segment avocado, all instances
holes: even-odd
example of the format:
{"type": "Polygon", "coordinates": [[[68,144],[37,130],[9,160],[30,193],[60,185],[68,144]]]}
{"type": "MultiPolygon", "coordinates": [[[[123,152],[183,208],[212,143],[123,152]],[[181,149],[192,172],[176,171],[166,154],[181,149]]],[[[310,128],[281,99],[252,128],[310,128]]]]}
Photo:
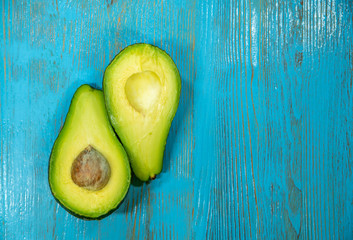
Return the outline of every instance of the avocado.
{"type": "Polygon", "coordinates": [[[141,43],[129,46],[121,51],[112,61],[106,69],[104,74],[103,83],[103,88],[107,110],[111,122],[123,145],[129,157],[133,171],[138,178],[143,181],[153,179],[161,172],[162,168],[163,155],[167,137],[170,127],[178,106],[180,94],[181,84],[180,76],[177,67],[171,58],[167,53],[155,46],[148,44],[141,43]]]}
{"type": "Polygon", "coordinates": [[[127,154],[116,136],[114,131],[110,124],[104,101],[103,92],[93,88],[88,85],[81,85],[74,95],[64,124],[54,144],[51,154],[49,164],[49,184],[53,195],[60,204],[67,210],[74,215],[86,219],[99,219],[115,210],[123,199],[127,192],[130,184],[131,173],[127,154]]]}

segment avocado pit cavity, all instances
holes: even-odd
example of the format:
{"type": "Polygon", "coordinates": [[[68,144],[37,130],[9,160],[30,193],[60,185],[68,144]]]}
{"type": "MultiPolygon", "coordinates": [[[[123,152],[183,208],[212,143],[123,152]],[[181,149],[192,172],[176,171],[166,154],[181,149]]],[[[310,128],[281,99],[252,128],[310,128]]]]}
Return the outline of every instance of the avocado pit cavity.
{"type": "Polygon", "coordinates": [[[160,96],[162,87],[160,80],[158,76],[155,72],[151,71],[142,71],[144,72],[133,73],[127,80],[125,86],[125,93],[128,100],[131,106],[137,111],[141,113],[145,114],[155,105],[158,100],[160,96]]]}
{"type": "Polygon", "coordinates": [[[74,161],[71,168],[71,177],[74,183],[80,187],[93,191],[97,191],[105,187],[108,182],[110,178],[111,172],[110,166],[108,162],[104,156],[98,151],[90,145],[84,149],[77,157],[74,161]]]}

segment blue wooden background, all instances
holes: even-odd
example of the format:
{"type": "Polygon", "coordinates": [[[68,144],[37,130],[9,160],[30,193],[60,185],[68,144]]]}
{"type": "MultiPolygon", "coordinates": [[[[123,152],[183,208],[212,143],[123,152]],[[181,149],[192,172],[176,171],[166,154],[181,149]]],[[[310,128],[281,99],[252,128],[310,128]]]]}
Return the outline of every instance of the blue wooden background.
{"type": "Polygon", "coordinates": [[[215,0],[135,0],[125,1],[31,0],[1,0],[0,113],[0,239],[239,239],[353,239],[353,3],[349,0],[298,0],[219,1],[215,0]],[[104,70],[114,56],[124,47],[138,41],[154,44],[167,51],[177,63],[182,79],[182,92],[178,111],[172,125],[166,147],[163,171],[154,182],[144,184],[134,181],[123,204],[110,216],[100,221],[84,221],[71,216],[54,201],[48,185],[48,160],[53,143],[63,123],[75,90],[84,82],[101,89],[104,70]]]}

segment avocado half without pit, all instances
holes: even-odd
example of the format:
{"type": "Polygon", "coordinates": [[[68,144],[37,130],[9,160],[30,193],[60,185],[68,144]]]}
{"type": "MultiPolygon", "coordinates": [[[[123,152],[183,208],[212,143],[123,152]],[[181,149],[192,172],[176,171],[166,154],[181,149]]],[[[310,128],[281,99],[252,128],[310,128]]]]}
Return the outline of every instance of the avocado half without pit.
{"type": "Polygon", "coordinates": [[[121,51],[106,68],[103,81],[103,88],[107,110],[110,120],[124,147],[128,155],[133,171],[138,178],[143,181],[153,179],[161,172],[162,168],[163,155],[167,137],[170,127],[178,106],[180,94],[181,84],[180,76],[177,67],[169,55],[165,52],[157,47],[147,44],[134,44],[121,51]]]}
{"type": "Polygon", "coordinates": [[[99,219],[107,215],[117,208],[119,204],[123,199],[127,192],[130,184],[131,173],[127,155],[124,149],[118,140],[110,124],[105,105],[102,91],[94,89],[87,85],[82,85],[75,93],[70,106],[64,125],[55,142],[52,151],[49,164],[49,183],[53,195],[64,208],[76,216],[87,219],[99,219]]]}

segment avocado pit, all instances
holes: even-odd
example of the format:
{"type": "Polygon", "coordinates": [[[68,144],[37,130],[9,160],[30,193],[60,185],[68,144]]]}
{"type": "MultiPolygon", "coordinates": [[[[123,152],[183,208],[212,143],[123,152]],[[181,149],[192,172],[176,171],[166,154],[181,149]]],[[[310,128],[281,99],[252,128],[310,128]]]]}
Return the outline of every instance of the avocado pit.
{"type": "Polygon", "coordinates": [[[90,145],[84,149],[76,158],[73,163],[71,169],[71,177],[74,183],[80,187],[87,189],[87,190],[96,191],[100,190],[106,186],[109,181],[111,173],[110,165],[106,159],[101,153],[91,146],[90,145]]]}

